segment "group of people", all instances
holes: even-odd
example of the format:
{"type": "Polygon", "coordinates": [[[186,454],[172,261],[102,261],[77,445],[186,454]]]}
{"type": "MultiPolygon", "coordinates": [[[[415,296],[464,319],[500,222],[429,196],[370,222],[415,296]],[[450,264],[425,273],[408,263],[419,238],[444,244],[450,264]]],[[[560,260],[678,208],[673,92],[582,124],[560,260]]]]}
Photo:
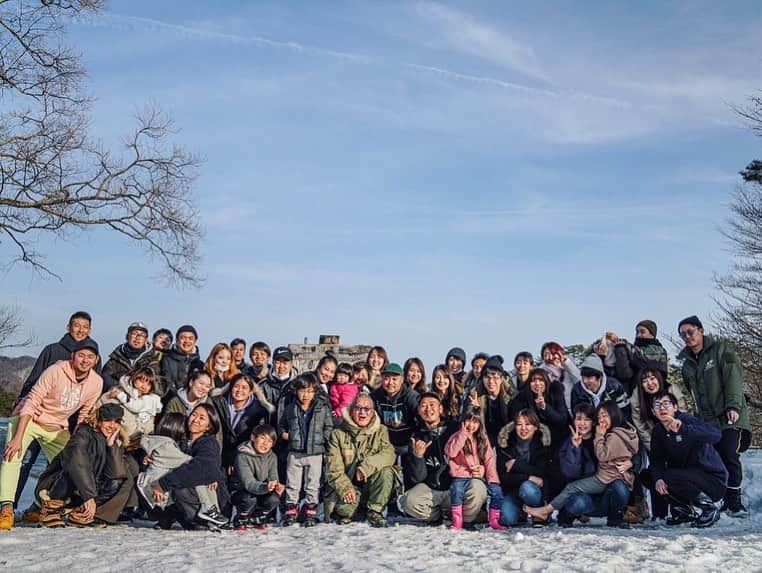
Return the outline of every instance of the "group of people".
{"type": "Polygon", "coordinates": [[[152,333],[141,321],[129,324],[124,342],[103,358],[91,334],[92,317],[81,310],[71,316],[63,339],[44,348],[25,383],[10,419],[0,473],[0,530],[14,527],[14,511],[40,450],[49,462],[35,488],[35,501],[17,519],[50,527],[99,527],[137,518],[154,520],[157,528],[264,528],[268,524],[315,526],[322,519],[340,524],[364,519],[372,527],[385,527],[397,515],[436,525],[448,518],[454,530],[484,522],[498,531],[524,522],[541,528],[553,519],[565,527],[602,516],[610,527],[626,527],[650,518],[672,525],[712,526],[723,511],[734,518],[749,515],[741,500],[742,468],[739,454],[750,445],[751,433],[740,362],[727,342],[705,334],[701,321],[694,315],[679,322],[683,387],[668,382],[669,361],[652,320],[638,322],[632,342],[610,331],[587,347],[579,367],[557,342],[544,343],[537,358],[527,351],[518,352],[509,371],[501,356],[478,352],[469,361],[463,348],[453,347],[427,379],[424,363],[414,356],[401,364],[392,362],[383,347],[373,346],[365,361],[349,365],[326,353],[313,371],[296,373],[290,348],[257,342],[248,346],[242,338],[215,344],[204,362],[198,353],[198,333],[192,325],[152,333]]]}

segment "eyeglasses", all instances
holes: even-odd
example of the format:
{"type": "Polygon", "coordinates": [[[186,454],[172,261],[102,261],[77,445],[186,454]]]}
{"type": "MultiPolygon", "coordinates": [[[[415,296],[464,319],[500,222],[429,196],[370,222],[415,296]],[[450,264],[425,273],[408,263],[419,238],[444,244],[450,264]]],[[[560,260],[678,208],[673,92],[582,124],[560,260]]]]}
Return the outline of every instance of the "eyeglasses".
{"type": "Polygon", "coordinates": [[[669,400],[664,400],[662,401],[654,401],[652,404],[653,409],[656,410],[663,408],[667,408],[669,406],[673,406],[672,402],[669,400]]]}
{"type": "Polygon", "coordinates": [[[684,330],[679,333],[680,337],[685,340],[686,339],[693,336],[698,330],[697,328],[689,328],[684,330]]]}
{"type": "Polygon", "coordinates": [[[369,413],[373,411],[373,407],[366,407],[356,406],[355,405],[354,410],[359,413],[369,413]]]}

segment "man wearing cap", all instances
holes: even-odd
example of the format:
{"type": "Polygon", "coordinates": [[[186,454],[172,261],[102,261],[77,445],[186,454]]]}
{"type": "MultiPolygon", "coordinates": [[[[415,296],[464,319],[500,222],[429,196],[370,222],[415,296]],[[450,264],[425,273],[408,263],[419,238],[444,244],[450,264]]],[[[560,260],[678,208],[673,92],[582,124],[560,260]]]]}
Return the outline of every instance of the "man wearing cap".
{"type": "Polygon", "coordinates": [[[143,322],[133,322],[128,328],[125,338],[125,343],[118,346],[113,350],[103,368],[102,374],[104,382],[103,392],[107,392],[118,385],[120,378],[134,369],[144,367],[149,367],[158,372],[163,353],[148,342],[148,329],[143,322]]]}
{"type": "Polygon", "coordinates": [[[743,370],[739,359],[728,343],[705,334],[701,321],[694,315],[679,321],[678,332],[686,345],[678,355],[678,359],[683,360],[682,371],[683,380],[694,399],[698,418],[719,428],[723,435],[715,446],[728,472],[728,485],[722,509],[733,517],[748,517],[748,511],[741,501],[741,488],[743,472],[739,453],[747,450],[751,441],[751,427],[743,384],[743,370]]]}
{"type": "Polygon", "coordinates": [[[459,393],[463,391],[465,379],[465,372],[464,368],[466,361],[466,353],[461,347],[454,347],[448,351],[445,361],[446,366],[455,379],[458,386],[459,393]]]}
{"type": "MultiPolygon", "coordinates": [[[[432,391],[421,394],[418,406],[418,424],[411,437],[409,451],[403,459],[403,463],[406,493],[398,499],[398,505],[406,515],[434,525],[441,523],[443,514],[449,512],[450,504],[449,488],[451,480],[448,461],[444,453],[444,446],[459,427],[455,421],[446,421],[442,419],[443,410],[440,396],[432,391]]],[[[481,480],[473,480],[465,495],[463,506],[464,522],[469,523],[473,522],[486,502],[487,494],[486,488],[481,480]]]]}
{"type": "Polygon", "coordinates": [[[13,504],[22,460],[25,452],[32,441],[39,443],[49,462],[61,451],[69,440],[68,417],[78,411],[78,424],[89,418],[101,393],[103,380],[93,369],[98,359],[98,346],[92,339],[85,339],[76,344],[69,361],[60,361],[46,369],[28,394],[14,409],[8,421],[7,440],[0,472],[0,530],[10,530],[14,523],[13,504]]]}
{"type": "Polygon", "coordinates": [[[409,443],[415,424],[415,418],[418,406],[418,393],[409,386],[403,382],[403,369],[398,363],[389,363],[381,371],[381,385],[371,393],[375,408],[383,425],[387,427],[390,441],[394,447],[397,455],[403,455],[407,453],[409,443]]]}
{"type": "MultiPolygon", "coordinates": [[[[280,410],[282,402],[281,398],[296,374],[292,366],[293,356],[291,351],[286,346],[279,346],[273,352],[273,366],[265,379],[261,382],[261,386],[267,400],[272,404],[279,405],[280,410]]],[[[275,427],[277,426],[279,412],[270,412],[269,423],[275,427]]]]}
{"type": "Polygon", "coordinates": [[[641,370],[648,368],[652,368],[662,372],[666,380],[668,373],[668,358],[667,353],[660,341],[656,338],[657,334],[657,326],[655,322],[645,318],[636,324],[635,331],[635,338],[632,344],[626,340],[620,338],[613,332],[606,332],[606,339],[614,345],[614,355],[615,361],[614,372],[616,377],[622,384],[627,394],[631,395],[638,385],[638,376],[641,370]]]}
{"type": "Polygon", "coordinates": [[[191,370],[200,370],[204,369],[204,363],[200,358],[197,345],[198,335],[196,329],[191,325],[183,325],[176,331],[175,342],[167,352],[163,354],[160,364],[160,383],[158,392],[165,396],[175,394],[177,390],[185,387],[188,374],[191,370]]]}

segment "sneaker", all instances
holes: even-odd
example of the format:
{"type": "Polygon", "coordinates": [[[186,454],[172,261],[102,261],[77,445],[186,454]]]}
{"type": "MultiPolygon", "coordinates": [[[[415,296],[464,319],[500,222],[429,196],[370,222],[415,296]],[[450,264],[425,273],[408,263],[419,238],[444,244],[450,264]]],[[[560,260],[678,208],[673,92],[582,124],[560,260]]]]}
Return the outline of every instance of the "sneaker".
{"type": "Polygon", "coordinates": [[[671,515],[666,520],[666,525],[670,526],[674,526],[686,523],[692,523],[698,516],[693,508],[689,506],[681,505],[673,502],[670,506],[670,511],[671,515]]]}
{"type": "Polygon", "coordinates": [[[206,509],[207,510],[202,509],[197,513],[196,517],[217,526],[221,526],[228,523],[228,519],[220,512],[216,505],[213,505],[206,509]]]}
{"type": "Polygon", "coordinates": [[[302,527],[313,527],[318,525],[317,514],[317,505],[311,505],[305,504],[302,509],[302,521],[301,523],[302,527]]]}
{"type": "Polygon", "coordinates": [[[297,522],[298,516],[298,510],[297,506],[293,505],[288,505],[285,510],[285,511],[282,523],[281,522],[282,527],[288,527],[293,525],[297,522]]]}
{"type": "Polygon", "coordinates": [[[368,510],[367,515],[367,521],[370,526],[376,528],[385,528],[389,526],[388,522],[381,512],[372,510],[368,510]]]}
{"type": "Polygon", "coordinates": [[[0,530],[11,530],[14,524],[14,519],[13,505],[10,503],[4,503],[0,509],[0,530]]]}
{"type": "Polygon", "coordinates": [[[700,513],[691,524],[692,527],[701,528],[710,527],[720,519],[720,511],[708,496],[702,492],[697,497],[693,503],[700,513]]]}

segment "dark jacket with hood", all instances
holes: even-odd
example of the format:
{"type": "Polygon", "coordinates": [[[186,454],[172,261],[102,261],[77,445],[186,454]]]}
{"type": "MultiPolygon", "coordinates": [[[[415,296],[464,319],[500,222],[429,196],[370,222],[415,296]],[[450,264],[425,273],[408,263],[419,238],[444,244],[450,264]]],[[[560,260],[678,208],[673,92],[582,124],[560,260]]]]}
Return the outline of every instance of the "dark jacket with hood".
{"type": "Polygon", "coordinates": [[[221,424],[222,463],[223,469],[233,466],[239,446],[249,440],[252,430],[260,423],[267,420],[271,412],[275,410],[274,406],[267,401],[259,387],[255,383],[255,391],[251,396],[249,402],[243,409],[242,413],[234,425],[231,416],[229,396],[229,392],[210,399],[219,416],[221,424]]]}
{"type": "Polygon", "coordinates": [[[147,344],[145,348],[139,349],[134,349],[125,342],[114,349],[103,367],[102,375],[104,382],[103,392],[105,392],[117,386],[121,377],[127,374],[134,369],[140,367],[150,367],[158,374],[160,369],[159,367],[163,354],[158,350],[154,348],[151,344],[147,344]]]}
{"type": "Polygon", "coordinates": [[[288,451],[311,455],[324,454],[333,428],[333,419],[329,402],[320,394],[316,394],[314,399],[307,411],[303,411],[297,400],[290,401],[279,415],[278,436],[288,432],[288,451]]]}
{"type": "Polygon", "coordinates": [[[407,385],[403,383],[399,392],[393,397],[389,397],[382,386],[370,393],[381,422],[388,429],[390,442],[396,447],[408,446],[415,427],[419,397],[418,393],[407,385]]]}
{"type": "Polygon", "coordinates": [[[287,379],[281,380],[275,376],[273,369],[271,369],[268,376],[259,384],[268,402],[276,406],[276,411],[271,413],[269,417],[268,423],[274,427],[277,428],[280,409],[291,398],[290,391],[290,382],[296,378],[297,374],[293,368],[287,379]]]}
{"type": "Polygon", "coordinates": [[[666,380],[668,375],[668,357],[666,351],[658,339],[636,338],[633,345],[624,340],[615,345],[614,349],[615,363],[615,375],[624,388],[626,393],[630,396],[639,383],[639,373],[645,369],[653,369],[662,373],[666,380]]]}
{"type": "MultiPolygon", "coordinates": [[[[542,477],[544,482],[549,478],[551,459],[550,449],[551,441],[551,431],[546,425],[541,424],[529,444],[528,459],[520,459],[520,453],[518,447],[519,439],[515,431],[515,424],[511,422],[502,428],[498,435],[497,448],[497,469],[502,489],[506,493],[513,493],[531,476],[542,477]],[[515,460],[510,472],[506,470],[506,461],[515,460]]],[[[543,490],[547,489],[544,484],[543,490]]]]}
{"type": "Polygon", "coordinates": [[[582,380],[576,383],[572,389],[571,398],[571,411],[578,403],[590,403],[596,408],[602,403],[611,401],[615,403],[619,408],[625,420],[631,420],[631,415],[630,396],[626,394],[623,387],[619,381],[614,378],[609,377],[604,371],[601,360],[597,355],[593,354],[586,357],[582,365],[581,370],[589,368],[600,373],[602,378],[600,387],[597,393],[594,393],[587,388],[582,380]]]}
{"type": "Polygon", "coordinates": [[[187,354],[183,352],[174,344],[163,356],[160,363],[160,368],[161,380],[158,386],[162,386],[157,391],[160,395],[173,394],[179,389],[185,387],[186,381],[188,374],[191,370],[204,370],[204,362],[200,359],[197,347],[192,353],[187,354]]]}
{"type": "Polygon", "coordinates": [[[512,400],[510,410],[510,417],[512,421],[521,410],[527,409],[536,413],[541,423],[549,428],[551,435],[550,446],[556,451],[563,439],[569,432],[568,428],[570,420],[564,396],[564,389],[562,383],[552,380],[550,386],[546,390],[544,395],[545,403],[545,408],[541,409],[536,405],[535,398],[529,384],[524,385],[518,395],[512,400]]]}
{"type": "Polygon", "coordinates": [[[405,481],[405,488],[408,489],[422,482],[433,490],[444,491],[449,489],[451,482],[448,460],[444,452],[445,445],[452,435],[459,429],[456,422],[443,420],[437,428],[432,430],[427,429],[421,421],[418,428],[413,431],[412,438],[430,443],[422,457],[415,456],[411,447],[403,460],[403,474],[405,481]]]}
{"type": "Polygon", "coordinates": [[[234,463],[234,472],[231,478],[231,492],[244,492],[254,495],[266,495],[270,493],[267,482],[274,481],[279,481],[277,462],[277,455],[271,450],[265,454],[257,453],[251,442],[247,441],[238,447],[234,463]]]}

